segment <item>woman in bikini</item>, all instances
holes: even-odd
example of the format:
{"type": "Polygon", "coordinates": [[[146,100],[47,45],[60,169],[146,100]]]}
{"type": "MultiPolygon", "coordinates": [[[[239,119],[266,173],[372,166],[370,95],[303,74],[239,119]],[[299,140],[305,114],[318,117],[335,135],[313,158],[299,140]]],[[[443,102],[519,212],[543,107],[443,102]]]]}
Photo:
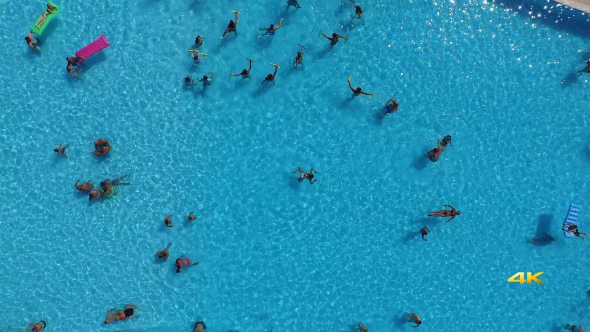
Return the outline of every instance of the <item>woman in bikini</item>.
{"type": "Polygon", "coordinates": [[[585,239],[579,235],[581,234],[586,235],[588,238],[588,234],[586,233],[580,233],[576,225],[570,223],[564,222],[564,225],[566,225],[570,226],[568,230],[567,230],[564,228],[561,229],[564,231],[570,233],[572,233],[578,237],[583,239],[584,241],[585,239]]]}
{"type": "Polygon", "coordinates": [[[332,37],[328,37],[327,35],[322,32],[320,32],[321,34],[322,35],[331,41],[331,46],[337,45],[339,38],[346,39],[346,37],[344,37],[336,33],[334,33],[333,32],[332,37]]]}
{"type": "Polygon", "coordinates": [[[115,308],[113,308],[107,312],[107,318],[106,318],[104,323],[107,324],[116,321],[124,320],[139,317],[136,315],[134,315],[134,310],[139,308],[137,308],[134,304],[126,304],[124,310],[118,311],[113,314],[112,311],[118,310],[115,308]]]}
{"type": "Polygon", "coordinates": [[[67,144],[62,147],[63,146],[59,143],[54,143],[59,146],[56,148],[52,151],[56,152],[56,154],[51,156],[53,157],[58,156],[61,154],[67,158],[67,156],[65,153],[65,149],[69,147],[69,145],[67,144]]]}
{"type": "Polygon", "coordinates": [[[269,28],[262,28],[259,30],[263,30],[266,32],[263,34],[259,36],[261,36],[268,35],[266,34],[274,35],[276,31],[277,30],[282,27],[282,19],[280,19],[279,22],[279,26],[274,26],[272,23],[269,28]]]}
{"type": "Polygon", "coordinates": [[[237,34],[237,30],[236,29],[238,21],[238,14],[239,13],[235,12],[235,22],[232,20],[231,19],[228,25],[221,38],[223,38],[231,31],[232,31],[236,34],[237,34]]]}
{"type": "Polygon", "coordinates": [[[173,225],[171,223],[171,216],[167,216],[165,219],[165,226],[168,227],[173,227],[173,225]]]}
{"type": "Polygon", "coordinates": [[[185,258],[183,253],[183,255],[180,258],[175,261],[175,265],[177,269],[176,272],[176,273],[180,273],[182,269],[186,271],[184,267],[182,266],[190,266],[197,265],[201,262],[192,263],[190,259],[189,258],[185,258]]]}
{"type": "Polygon", "coordinates": [[[44,321],[40,321],[37,323],[30,323],[28,326],[26,330],[28,331],[29,329],[34,332],[41,332],[46,326],[46,322],[44,321]]]}
{"type": "Polygon", "coordinates": [[[88,181],[84,184],[78,184],[80,181],[80,179],[78,179],[74,187],[80,191],[88,191],[93,189],[94,188],[90,181],[88,181]]]}
{"type": "Polygon", "coordinates": [[[449,205],[444,205],[445,207],[449,207],[453,210],[442,210],[428,213],[428,216],[439,217],[452,217],[444,224],[446,224],[456,217],[457,215],[461,215],[461,211],[456,211],[456,209],[449,205]]]}
{"type": "Polygon", "coordinates": [[[31,31],[25,38],[29,47],[36,50],[41,51],[40,47],[36,44],[38,44],[38,41],[31,35],[35,32],[31,31]]]}
{"type": "Polygon", "coordinates": [[[35,25],[36,28],[38,29],[42,28],[41,27],[45,22],[48,14],[54,14],[57,10],[58,9],[54,6],[50,4],[47,4],[47,8],[45,12],[44,12],[39,20],[35,25]]]}
{"type": "Polygon", "coordinates": [[[310,183],[311,184],[312,184],[318,180],[312,180],[314,177],[313,173],[316,173],[317,175],[317,171],[316,171],[312,168],[309,173],[304,172],[300,167],[295,171],[291,173],[293,173],[300,172],[300,176],[299,178],[295,178],[300,182],[306,179],[308,179],[310,183]]]}
{"type": "Polygon", "coordinates": [[[161,258],[165,260],[166,261],[169,256],[169,255],[168,251],[171,245],[171,242],[166,248],[162,250],[157,252],[156,255],[159,258],[161,258]]]}
{"type": "Polygon", "coordinates": [[[352,86],[349,78],[348,83],[349,87],[353,92],[352,98],[353,96],[353,98],[358,96],[362,94],[366,95],[370,95],[371,96],[372,94],[362,91],[363,90],[359,87],[358,86],[355,90],[352,86]]]}

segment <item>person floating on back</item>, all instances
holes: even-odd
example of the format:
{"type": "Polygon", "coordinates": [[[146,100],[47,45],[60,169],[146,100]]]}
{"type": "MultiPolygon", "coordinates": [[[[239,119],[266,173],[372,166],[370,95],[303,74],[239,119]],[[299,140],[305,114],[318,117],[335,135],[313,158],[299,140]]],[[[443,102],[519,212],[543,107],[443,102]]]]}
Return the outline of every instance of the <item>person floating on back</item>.
{"type": "Polygon", "coordinates": [[[303,51],[303,46],[299,45],[300,47],[300,51],[297,52],[297,55],[295,59],[295,67],[298,68],[298,65],[303,65],[302,60],[302,58],[305,53],[303,51]]]}
{"type": "Polygon", "coordinates": [[[310,183],[311,184],[312,184],[318,180],[312,180],[314,177],[313,173],[317,173],[315,174],[319,173],[312,168],[308,173],[304,172],[300,167],[295,171],[291,173],[293,173],[300,172],[300,176],[297,178],[299,182],[304,181],[302,180],[308,179],[310,183]]]}
{"type": "Polygon", "coordinates": [[[192,263],[189,258],[185,258],[183,253],[183,255],[180,258],[175,261],[175,265],[177,269],[176,272],[176,273],[180,273],[182,269],[186,271],[184,267],[182,266],[192,266],[197,265],[201,262],[192,263]]]}
{"type": "Polygon", "coordinates": [[[54,143],[59,146],[56,148],[52,151],[56,152],[56,154],[51,156],[53,157],[58,156],[61,154],[65,157],[67,158],[67,156],[65,153],[65,149],[69,147],[67,144],[62,147],[63,146],[59,143],[54,143]]]}
{"type": "Polygon", "coordinates": [[[35,50],[41,51],[40,47],[37,45],[38,43],[37,39],[36,39],[31,35],[35,32],[31,31],[25,38],[29,47],[32,49],[37,49],[35,50]]]}
{"type": "Polygon", "coordinates": [[[193,221],[197,219],[197,218],[198,217],[194,216],[194,212],[190,212],[188,215],[188,219],[189,221],[193,221]]]}
{"type": "Polygon", "coordinates": [[[355,14],[356,14],[358,19],[362,19],[363,12],[361,7],[357,5],[352,9],[355,9],[355,14]]]}
{"type": "Polygon", "coordinates": [[[294,6],[297,9],[301,8],[300,4],[299,4],[298,0],[288,0],[287,3],[287,10],[288,10],[290,6],[294,6]]]}
{"type": "Polygon", "coordinates": [[[388,114],[396,112],[398,109],[398,102],[392,99],[389,99],[386,103],[384,108],[385,110],[385,114],[388,114]]]}
{"type": "Polygon", "coordinates": [[[243,78],[249,78],[249,74],[251,70],[252,66],[252,64],[253,60],[247,58],[249,62],[249,68],[247,69],[243,69],[243,71],[238,74],[232,74],[230,71],[230,78],[234,76],[243,76],[243,78]]]}
{"type": "Polygon", "coordinates": [[[274,35],[276,31],[277,30],[282,27],[282,19],[280,19],[279,22],[279,26],[274,26],[272,23],[269,28],[262,28],[259,30],[263,30],[266,32],[263,34],[259,36],[261,36],[268,35],[266,34],[274,35]]]}
{"type": "Polygon", "coordinates": [[[332,37],[328,37],[327,35],[322,32],[319,33],[331,41],[331,46],[337,45],[339,38],[345,39],[347,42],[347,37],[342,36],[336,33],[334,33],[333,32],[332,37]]]}
{"type": "Polygon", "coordinates": [[[88,191],[93,189],[94,188],[91,182],[89,181],[86,182],[86,184],[80,184],[79,186],[80,179],[78,179],[75,185],[75,188],[80,191],[88,191]]]}
{"type": "Polygon", "coordinates": [[[168,259],[169,255],[168,251],[171,245],[171,243],[170,242],[166,248],[162,250],[157,252],[156,255],[159,258],[161,258],[165,260],[166,261],[168,259]]]}
{"type": "Polygon", "coordinates": [[[118,309],[114,308],[110,309],[107,313],[107,317],[104,322],[106,324],[111,323],[114,321],[118,321],[125,320],[133,318],[137,318],[138,316],[134,314],[135,309],[138,309],[135,305],[131,304],[126,304],[124,310],[118,311],[114,313],[111,312],[116,310],[118,309]]]}
{"type": "Polygon", "coordinates": [[[350,77],[349,75],[348,82],[347,82],[349,87],[353,92],[352,98],[353,96],[353,98],[358,96],[362,94],[367,95],[368,95],[371,97],[372,97],[374,93],[373,94],[362,91],[361,87],[353,88],[350,82],[351,75],[350,77]]]}
{"type": "Polygon", "coordinates": [[[428,240],[424,238],[430,231],[427,227],[428,226],[424,226],[421,230],[420,232],[422,236],[422,238],[424,241],[428,241],[428,240]]]}
{"type": "Polygon", "coordinates": [[[442,210],[428,213],[428,216],[437,217],[451,217],[450,219],[445,222],[445,224],[446,224],[452,220],[458,215],[462,215],[460,211],[456,211],[452,206],[448,205],[444,205],[445,207],[449,207],[453,210],[442,210]]]}
{"type": "Polygon", "coordinates": [[[58,9],[54,6],[50,4],[47,4],[47,7],[45,13],[44,11],[40,19],[36,22],[35,26],[37,29],[41,29],[41,26],[45,23],[47,16],[48,15],[56,13],[58,9]]]}
{"type": "Polygon", "coordinates": [[[173,225],[171,223],[171,216],[167,216],[165,219],[165,226],[168,227],[173,227],[173,225]]]}
{"type": "Polygon", "coordinates": [[[195,323],[194,332],[203,332],[207,328],[204,322],[200,321],[195,323]]]}
{"type": "Polygon", "coordinates": [[[411,326],[415,328],[420,326],[422,322],[419,316],[413,313],[406,319],[409,321],[411,321],[417,324],[416,326],[411,326]]]}
{"type": "Polygon", "coordinates": [[[41,332],[46,326],[46,322],[44,321],[40,321],[37,323],[31,323],[27,326],[26,330],[28,331],[29,329],[34,332],[41,332]]]}
{"type": "Polygon", "coordinates": [[[240,13],[236,11],[231,11],[235,13],[235,22],[232,20],[231,19],[226,29],[220,39],[225,37],[229,32],[233,32],[236,34],[237,34],[237,30],[236,29],[238,21],[238,14],[240,14],[240,13]]]}
{"type": "Polygon", "coordinates": [[[576,236],[585,240],[584,238],[579,235],[581,234],[586,235],[588,238],[588,234],[579,232],[577,225],[572,224],[570,223],[564,222],[564,225],[566,225],[570,226],[569,229],[562,228],[562,230],[569,233],[573,233],[576,236]]]}
{"type": "Polygon", "coordinates": [[[263,82],[260,83],[263,84],[267,82],[272,82],[274,83],[277,71],[280,67],[278,65],[274,64],[271,63],[271,65],[275,66],[275,69],[273,74],[268,74],[265,78],[263,82]]]}
{"type": "Polygon", "coordinates": [[[368,328],[367,328],[360,323],[359,322],[358,326],[360,330],[360,332],[369,332],[368,328]]]}
{"type": "Polygon", "coordinates": [[[96,156],[103,156],[109,154],[110,150],[111,150],[111,146],[108,140],[104,140],[100,138],[98,140],[94,142],[95,151],[91,152],[96,156]]]}

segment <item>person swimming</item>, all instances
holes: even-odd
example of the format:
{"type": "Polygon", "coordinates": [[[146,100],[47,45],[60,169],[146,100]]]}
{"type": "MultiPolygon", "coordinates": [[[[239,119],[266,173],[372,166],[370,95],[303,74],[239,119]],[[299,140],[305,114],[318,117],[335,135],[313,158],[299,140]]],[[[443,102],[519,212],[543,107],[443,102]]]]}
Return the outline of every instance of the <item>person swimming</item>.
{"type": "Polygon", "coordinates": [[[297,9],[301,8],[300,4],[299,4],[298,0],[288,0],[287,3],[287,10],[288,10],[290,6],[294,6],[297,9]]]}
{"type": "Polygon", "coordinates": [[[184,78],[185,87],[186,86],[194,86],[194,81],[190,76],[189,78],[188,76],[184,78]]]}
{"type": "Polygon", "coordinates": [[[423,237],[429,234],[428,233],[431,231],[426,227],[428,226],[424,226],[421,230],[420,232],[423,240],[425,241],[429,241],[423,237]]]}
{"type": "Polygon", "coordinates": [[[195,220],[198,218],[192,214],[194,214],[194,212],[190,212],[188,215],[188,220],[191,221],[195,220]]]}
{"type": "Polygon", "coordinates": [[[303,51],[303,46],[299,45],[300,46],[300,50],[301,51],[297,52],[297,55],[295,59],[295,67],[298,68],[298,65],[303,65],[302,60],[302,58],[305,53],[303,51]]]}
{"type": "Polygon", "coordinates": [[[260,30],[264,30],[266,32],[263,34],[259,36],[261,36],[268,35],[266,34],[274,35],[276,31],[277,30],[282,27],[282,19],[280,19],[279,22],[279,26],[277,26],[275,27],[272,23],[269,28],[260,28],[260,30]]]}
{"type": "Polygon", "coordinates": [[[203,321],[199,321],[195,323],[194,332],[203,332],[207,328],[204,322],[203,321]]]}
{"type": "Polygon", "coordinates": [[[26,42],[27,40],[27,45],[32,49],[37,49],[35,50],[41,51],[41,49],[38,45],[38,40],[31,35],[35,32],[31,31],[25,38],[26,42]]]}
{"type": "Polygon", "coordinates": [[[211,78],[210,78],[206,75],[204,75],[202,79],[201,79],[198,81],[203,83],[203,90],[204,92],[205,88],[211,84],[214,78],[214,74],[215,73],[211,72],[211,78]]]}
{"type": "Polygon", "coordinates": [[[386,103],[384,109],[385,107],[385,114],[388,114],[396,112],[398,109],[398,102],[392,99],[389,99],[386,103]]]}
{"type": "Polygon", "coordinates": [[[420,317],[417,315],[413,313],[411,313],[407,319],[409,322],[410,320],[418,325],[414,326],[411,327],[419,327],[421,324],[422,323],[420,317]]]}
{"type": "Polygon", "coordinates": [[[461,212],[456,210],[455,208],[449,205],[444,205],[445,207],[449,207],[453,210],[442,210],[428,213],[428,216],[437,217],[452,217],[446,221],[445,224],[446,224],[452,220],[458,215],[461,215],[461,212]]]}
{"type": "Polygon", "coordinates": [[[581,234],[586,235],[588,238],[588,234],[579,232],[577,225],[572,224],[567,222],[564,222],[564,225],[566,225],[570,226],[569,229],[562,228],[562,230],[569,233],[573,233],[576,236],[585,240],[584,238],[579,235],[581,234]]]}
{"type": "Polygon", "coordinates": [[[54,155],[52,155],[52,157],[59,156],[61,154],[65,157],[67,158],[67,155],[65,153],[65,149],[69,147],[70,146],[66,144],[66,145],[62,147],[63,146],[59,143],[54,143],[59,146],[57,147],[59,148],[55,148],[53,151],[57,153],[54,155]]]}
{"type": "Polygon", "coordinates": [[[228,25],[221,38],[223,38],[230,32],[235,32],[233,33],[237,34],[237,29],[236,31],[238,20],[238,13],[236,10],[235,15],[235,22],[232,20],[231,19],[228,25]]]}
{"type": "Polygon", "coordinates": [[[444,137],[442,141],[440,139],[438,142],[438,148],[442,154],[443,151],[444,152],[449,144],[452,144],[451,137],[452,136],[448,135],[444,137]]]}
{"type": "Polygon", "coordinates": [[[101,156],[109,154],[110,150],[111,150],[111,146],[108,140],[104,140],[100,138],[98,140],[94,142],[95,151],[90,152],[96,156],[101,156]]]}
{"type": "Polygon", "coordinates": [[[428,155],[429,159],[433,162],[439,161],[438,160],[441,154],[441,152],[439,148],[435,148],[430,151],[429,151],[427,155],[428,155]]]}
{"type": "Polygon", "coordinates": [[[291,173],[301,172],[300,173],[300,177],[296,178],[300,182],[306,179],[308,179],[310,183],[311,184],[312,184],[318,180],[312,180],[315,176],[314,177],[313,173],[317,173],[315,174],[319,173],[312,168],[308,173],[304,172],[300,167],[295,171],[291,173]]]}
{"type": "Polygon", "coordinates": [[[347,38],[336,33],[334,33],[333,32],[332,37],[328,37],[327,35],[322,32],[320,32],[321,34],[322,35],[331,41],[331,46],[333,46],[337,44],[340,37],[341,38],[347,40],[347,38]]]}
{"type": "Polygon", "coordinates": [[[275,66],[275,69],[273,74],[268,74],[265,78],[263,82],[260,83],[263,84],[267,82],[274,82],[278,68],[281,68],[278,65],[274,64],[271,65],[275,66]]]}
{"type": "Polygon", "coordinates": [[[360,323],[359,322],[358,326],[360,330],[360,332],[369,332],[368,328],[367,328],[363,325],[360,323]]]}
{"type": "Polygon", "coordinates": [[[357,5],[352,9],[355,9],[355,14],[356,14],[358,19],[362,19],[363,12],[361,7],[357,5]]]}
{"type": "Polygon", "coordinates": [[[37,323],[31,323],[27,326],[26,330],[28,331],[30,329],[34,332],[41,332],[46,326],[46,322],[44,321],[40,321],[37,323]]]}
{"type": "Polygon", "coordinates": [[[166,248],[162,250],[157,252],[156,255],[159,258],[163,258],[166,262],[169,256],[169,255],[168,251],[171,245],[171,243],[170,242],[166,248]]]}
{"type": "Polygon", "coordinates": [[[168,227],[173,227],[173,225],[171,223],[171,216],[167,216],[165,219],[165,226],[168,227]]]}
{"type": "Polygon", "coordinates": [[[89,181],[86,182],[86,184],[82,184],[78,185],[78,184],[80,181],[80,179],[78,179],[75,185],[75,188],[80,191],[88,191],[93,189],[94,188],[91,182],[89,181]]]}
{"type": "Polygon", "coordinates": [[[118,311],[113,314],[110,312],[117,310],[115,307],[114,309],[114,307],[107,312],[107,317],[104,322],[106,324],[116,321],[125,320],[138,317],[136,314],[134,317],[135,311],[135,310],[139,308],[133,304],[126,304],[124,310],[120,311],[118,311]]]}
{"type": "Polygon", "coordinates": [[[201,262],[192,263],[190,259],[189,258],[185,258],[183,253],[183,255],[178,259],[176,259],[175,263],[176,269],[177,267],[176,273],[180,273],[182,269],[186,271],[184,267],[182,266],[192,266],[197,265],[201,262]]]}
{"type": "Polygon", "coordinates": [[[204,39],[204,38],[199,35],[198,35],[195,40],[195,46],[199,47],[202,46],[204,39]]]}
{"type": "Polygon", "coordinates": [[[353,96],[353,98],[358,96],[362,94],[371,96],[374,95],[369,93],[362,91],[361,87],[353,88],[350,82],[350,78],[349,76],[348,83],[349,87],[353,92],[352,98],[353,96]]]}
{"type": "Polygon", "coordinates": [[[249,59],[248,58],[249,64],[249,68],[247,69],[243,69],[243,71],[241,73],[237,74],[231,74],[230,72],[230,78],[234,76],[244,76],[244,78],[249,78],[249,74],[251,70],[252,66],[252,64],[253,60],[249,59]]]}

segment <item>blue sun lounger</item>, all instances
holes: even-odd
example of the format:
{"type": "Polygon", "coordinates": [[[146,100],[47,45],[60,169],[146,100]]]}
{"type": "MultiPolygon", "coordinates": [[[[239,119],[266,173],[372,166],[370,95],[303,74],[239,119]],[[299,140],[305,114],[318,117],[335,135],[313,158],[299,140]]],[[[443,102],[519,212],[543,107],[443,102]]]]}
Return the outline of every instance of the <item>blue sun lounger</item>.
{"type": "MultiPolygon", "coordinates": [[[[564,221],[563,228],[564,229],[568,230],[572,227],[571,226],[564,224],[567,223],[577,225],[577,221],[579,213],[582,207],[574,204],[571,204],[567,215],[564,221]]],[[[564,236],[568,238],[572,238],[574,237],[573,233],[564,231],[564,236]]]]}

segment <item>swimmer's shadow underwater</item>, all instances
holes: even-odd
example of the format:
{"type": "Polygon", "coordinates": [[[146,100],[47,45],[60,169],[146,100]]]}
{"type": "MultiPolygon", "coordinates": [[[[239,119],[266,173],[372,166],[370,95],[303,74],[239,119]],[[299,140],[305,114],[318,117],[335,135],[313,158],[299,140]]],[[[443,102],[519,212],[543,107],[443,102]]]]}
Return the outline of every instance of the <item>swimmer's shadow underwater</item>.
{"type": "Polygon", "coordinates": [[[415,157],[412,163],[412,167],[414,167],[417,171],[421,171],[427,167],[429,162],[433,162],[428,159],[428,151],[430,151],[427,147],[422,154],[415,157]]]}
{"type": "Polygon", "coordinates": [[[548,214],[543,214],[539,216],[535,235],[532,239],[528,239],[526,243],[532,244],[536,246],[544,246],[548,245],[552,243],[557,240],[551,235],[551,225],[553,216],[548,214]]]}

